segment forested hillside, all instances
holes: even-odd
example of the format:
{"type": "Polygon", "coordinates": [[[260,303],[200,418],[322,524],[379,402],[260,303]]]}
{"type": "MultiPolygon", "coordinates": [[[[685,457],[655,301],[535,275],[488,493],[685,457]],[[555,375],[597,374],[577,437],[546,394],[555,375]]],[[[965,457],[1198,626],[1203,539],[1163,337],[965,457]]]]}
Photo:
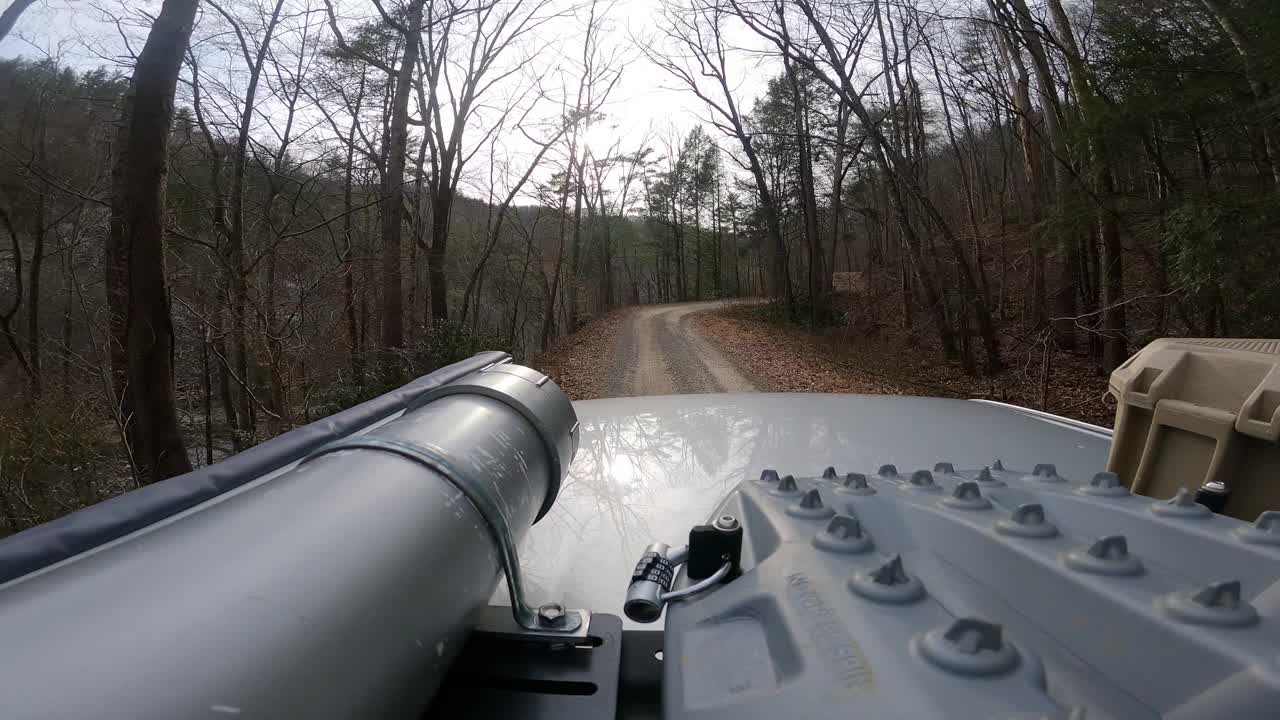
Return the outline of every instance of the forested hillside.
{"type": "MultiPolygon", "coordinates": [[[[118,52],[88,65],[36,49],[0,63],[0,530],[12,532],[125,489],[183,472],[335,411],[481,349],[505,349],[528,362],[592,318],[624,305],[735,296],[770,296],[787,323],[893,330],[938,350],[959,373],[983,375],[1017,363],[1047,375],[1064,363],[1106,374],[1146,341],[1164,335],[1280,336],[1280,8],[1271,0],[667,0],[657,3],[539,0],[169,0],[85,7],[117,35],[118,52]],[[685,94],[699,111],[635,132],[624,116],[667,95],[621,98],[619,87],[640,71],[685,94]]],[[[3,16],[0,39],[37,17],[19,0],[3,16]]]]}

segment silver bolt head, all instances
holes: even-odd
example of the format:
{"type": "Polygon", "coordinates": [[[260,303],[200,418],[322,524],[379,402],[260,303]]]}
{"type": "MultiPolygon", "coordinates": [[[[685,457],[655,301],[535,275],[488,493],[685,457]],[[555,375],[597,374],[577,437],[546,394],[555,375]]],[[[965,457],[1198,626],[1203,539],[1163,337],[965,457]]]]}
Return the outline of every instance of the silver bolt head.
{"type": "Polygon", "coordinates": [[[565,614],[565,610],[564,606],[558,603],[548,603],[540,607],[538,613],[540,619],[547,624],[558,624],[564,620],[565,614]]]}
{"type": "Polygon", "coordinates": [[[739,526],[739,522],[734,516],[725,514],[717,518],[715,525],[718,529],[730,531],[735,529],[739,526]]]}

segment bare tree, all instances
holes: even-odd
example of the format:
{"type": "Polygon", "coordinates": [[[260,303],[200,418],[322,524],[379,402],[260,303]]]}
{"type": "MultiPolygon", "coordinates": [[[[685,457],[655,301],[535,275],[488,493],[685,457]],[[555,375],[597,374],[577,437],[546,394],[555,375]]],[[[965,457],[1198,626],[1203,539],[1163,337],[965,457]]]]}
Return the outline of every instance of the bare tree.
{"type": "Polygon", "coordinates": [[[956,334],[950,326],[942,306],[938,283],[931,269],[923,261],[922,241],[907,215],[910,206],[917,207],[941,239],[956,267],[964,303],[973,316],[985,350],[987,372],[995,372],[1002,367],[999,341],[989,307],[976,278],[972,262],[950,224],[914,173],[911,161],[887,138],[881,124],[864,103],[865,88],[859,88],[853,78],[852,69],[857,60],[840,48],[859,44],[859,39],[866,29],[857,17],[844,19],[845,31],[838,42],[827,21],[809,0],[795,0],[795,5],[816,40],[802,43],[778,20],[780,11],[775,7],[764,13],[735,0],[729,0],[735,13],[751,30],[775,46],[779,52],[810,72],[846,101],[868,139],[872,157],[884,175],[892,206],[898,215],[900,228],[909,250],[943,347],[952,355],[956,354],[956,334]]]}
{"type": "Polygon", "coordinates": [[[404,212],[404,176],[408,142],[409,102],[412,90],[412,79],[420,48],[420,37],[423,29],[425,0],[410,0],[405,8],[403,21],[397,20],[385,10],[380,0],[374,0],[374,4],[383,20],[401,35],[403,52],[398,66],[394,66],[348,44],[339,27],[331,0],[325,0],[330,26],[339,45],[344,51],[381,70],[394,80],[386,146],[386,169],[382,179],[381,223],[382,227],[382,292],[379,310],[382,330],[381,341],[384,349],[401,348],[404,343],[403,295],[401,241],[404,212]]]}
{"type": "Polygon", "coordinates": [[[663,5],[663,24],[660,30],[664,37],[679,48],[679,52],[669,53],[651,44],[642,45],[647,57],[694,93],[707,107],[713,125],[727,136],[737,140],[745,160],[742,164],[752,175],[768,232],[770,251],[770,292],[774,297],[790,299],[791,293],[786,250],[776,200],[733,88],[728,58],[730,49],[723,36],[726,13],[722,5],[704,0],[692,0],[687,8],[669,2],[663,5]]]}
{"type": "Polygon", "coordinates": [[[1060,0],[1049,0],[1049,9],[1054,21],[1056,38],[1065,55],[1071,85],[1077,99],[1077,109],[1086,128],[1090,167],[1098,206],[1097,217],[1101,251],[1103,351],[1102,367],[1108,373],[1117,368],[1128,357],[1125,324],[1123,253],[1119,217],[1115,207],[1116,181],[1105,136],[1094,129],[1098,126],[1099,116],[1104,110],[1104,101],[1098,92],[1093,74],[1082,57],[1069,20],[1060,0]]]}
{"type": "MultiPolygon", "coordinates": [[[[424,141],[428,144],[431,171],[426,178],[431,201],[432,222],[428,266],[431,318],[448,319],[448,286],[446,268],[451,216],[459,182],[466,164],[485,143],[485,138],[469,143],[465,136],[484,98],[505,80],[523,72],[525,62],[500,63],[524,40],[556,16],[549,11],[550,0],[517,0],[507,3],[469,0],[434,19],[421,41],[424,72],[418,88],[421,117],[413,122],[425,126],[424,141]]],[[[499,125],[495,122],[486,135],[499,125]]]]}
{"type": "Polygon", "coordinates": [[[620,79],[622,72],[619,55],[602,50],[600,37],[604,18],[598,14],[599,2],[593,0],[589,7],[588,17],[584,30],[576,94],[571,105],[565,104],[564,113],[568,129],[566,133],[567,154],[563,175],[559,176],[558,246],[555,264],[549,286],[549,302],[544,314],[540,343],[545,349],[551,341],[556,322],[555,309],[563,276],[566,244],[570,252],[570,290],[563,306],[566,314],[566,325],[571,332],[577,322],[576,291],[578,265],[581,249],[581,213],[585,188],[585,169],[590,150],[583,137],[620,79]],[[568,216],[568,196],[574,194],[574,213],[572,223],[568,216]]]}
{"type": "Polygon", "coordinates": [[[167,145],[173,121],[174,94],[199,0],[165,0],[139,55],[125,102],[114,172],[111,230],[106,249],[105,271],[114,340],[124,348],[124,364],[114,366],[117,393],[127,425],[129,442],[138,481],[145,484],[191,470],[177,416],[173,382],[174,339],[164,258],[166,176],[168,169],[167,145]]]}
{"type": "Polygon", "coordinates": [[[284,0],[276,0],[268,17],[263,21],[260,38],[251,38],[238,18],[219,3],[210,0],[210,4],[231,27],[239,54],[248,75],[243,96],[234,99],[235,110],[219,108],[223,117],[234,118],[235,138],[230,152],[231,182],[224,195],[221,175],[227,152],[224,141],[211,126],[201,105],[201,81],[198,63],[194,55],[190,56],[195,115],[213,158],[211,185],[213,193],[210,215],[219,236],[218,250],[228,289],[234,373],[239,379],[236,408],[236,427],[244,431],[252,443],[256,435],[256,416],[249,386],[251,350],[248,335],[248,279],[250,268],[246,258],[246,183],[251,135],[263,70],[284,6],[284,0]]]}
{"type": "Polygon", "coordinates": [[[537,150],[520,176],[508,189],[486,226],[486,239],[479,258],[468,279],[464,292],[459,321],[466,323],[471,300],[488,262],[501,237],[505,221],[512,205],[521,194],[535,171],[541,168],[543,159],[551,148],[558,143],[571,126],[572,122],[562,122],[546,137],[541,139],[530,136],[522,123],[517,123],[517,128],[522,134],[537,150]]]}
{"type": "MultiPolygon", "coordinates": [[[[1230,40],[1240,58],[1249,87],[1257,103],[1264,106],[1274,102],[1274,92],[1265,70],[1261,67],[1253,41],[1223,0],[1202,0],[1203,4],[1230,40]]],[[[1261,122],[1266,151],[1272,175],[1273,186],[1280,190],[1280,133],[1274,116],[1261,122]]],[[[1055,16],[1061,8],[1055,8],[1055,16]]],[[[4,30],[0,27],[0,38],[4,30]]]]}

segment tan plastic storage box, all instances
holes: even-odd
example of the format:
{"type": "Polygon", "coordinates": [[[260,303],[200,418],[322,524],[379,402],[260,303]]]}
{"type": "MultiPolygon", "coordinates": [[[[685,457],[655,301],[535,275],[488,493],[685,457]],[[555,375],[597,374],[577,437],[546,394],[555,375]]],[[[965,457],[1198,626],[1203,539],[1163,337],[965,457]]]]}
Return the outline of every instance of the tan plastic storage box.
{"type": "Polygon", "coordinates": [[[1118,401],[1115,429],[1108,465],[1136,493],[1157,497],[1171,497],[1181,487],[1193,492],[1203,489],[1226,493],[1223,513],[1251,521],[1262,511],[1280,507],[1280,340],[1216,339],[1163,339],[1153,342],[1113,372],[1109,388],[1118,401]]]}

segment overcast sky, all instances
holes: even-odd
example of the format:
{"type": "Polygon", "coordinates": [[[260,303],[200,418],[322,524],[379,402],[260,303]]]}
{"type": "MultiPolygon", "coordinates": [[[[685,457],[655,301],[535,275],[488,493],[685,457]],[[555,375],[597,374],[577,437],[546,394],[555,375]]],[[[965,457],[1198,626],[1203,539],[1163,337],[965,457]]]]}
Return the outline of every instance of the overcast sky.
{"type": "MultiPolygon", "coordinates": [[[[620,137],[623,151],[633,149],[648,132],[660,147],[662,135],[687,133],[707,112],[699,100],[641,54],[631,39],[655,40],[661,12],[660,0],[614,0],[608,14],[610,28],[601,46],[621,51],[629,59],[620,82],[605,108],[606,120],[594,128],[588,141],[594,145],[609,144],[620,137]]],[[[126,28],[122,33],[108,15],[120,15],[127,0],[39,0],[21,18],[13,33],[0,46],[0,57],[24,56],[30,58],[57,57],[64,63],[84,70],[104,65],[128,70],[128,55],[122,35],[131,35],[129,42],[134,51],[141,47],[144,28],[126,28]]],[[[584,14],[578,20],[557,20],[532,41],[544,49],[537,60],[546,69],[561,61],[562,52],[575,61],[584,14]]],[[[747,110],[771,71],[747,51],[734,58],[739,104],[747,110]]],[[[338,0],[339,13],[351,17],[372,16],[375,11],[370,0],[338,0]]],[[[746,30],[736,29],[727,37],[748,47],[754,40],[746,30]]],[[[156,13],[160,3],[155,0],[131,4],[156,13]]],[[[484,184],[483,179],[473,175],[486,163],[473,163],[471,183],[484,184]]],[[[734,143],[718,138],[722,147],[732,150],[734,143]]],[[[520,155],[519,141],[512,144],[512,153],[520,155]]],[[[200,22],[217,22],[208,9],[211,19],[200,22]]]]}

